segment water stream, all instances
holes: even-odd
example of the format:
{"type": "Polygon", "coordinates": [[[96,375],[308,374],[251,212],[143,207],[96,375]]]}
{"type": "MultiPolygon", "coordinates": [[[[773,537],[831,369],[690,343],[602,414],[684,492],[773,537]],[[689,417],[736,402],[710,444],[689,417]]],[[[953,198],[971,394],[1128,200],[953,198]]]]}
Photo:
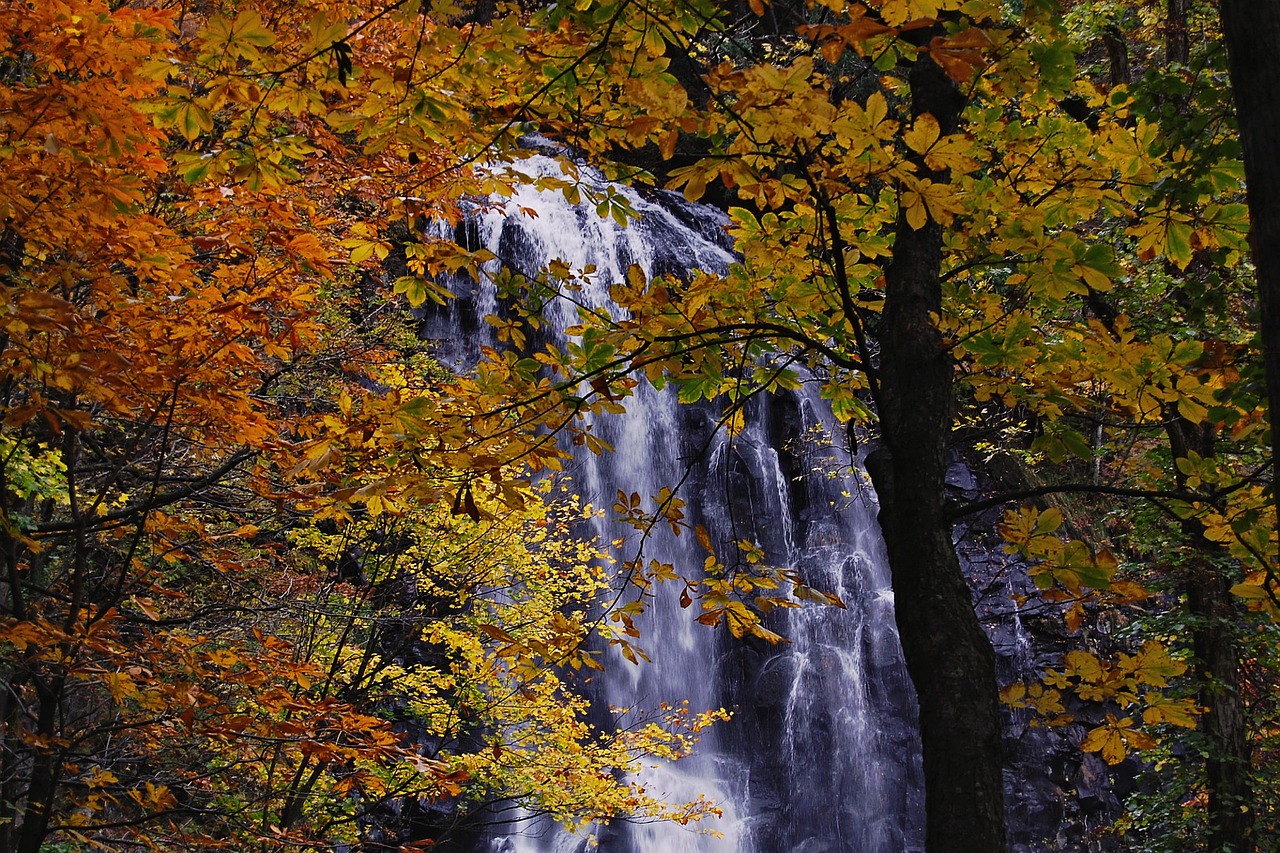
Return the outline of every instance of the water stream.
{"type": "MultiPolygon", "coordinates": [[[[592,428],[616,449],[611,454],[578,456],[572,474],[585,501],[609,508],[618,489],[650,496],[682,479],[692,521],[704,524],[715,541],[749,538],[763,549],[771,563],[798,567],[813,587],[838,594],[848,608],[810,606],[774,615],[769,625],[791,641],[779,647],[738,640],[695,622],[696,608],[680,609],[675,588],[659,595],[641,627],[655,662],[636,666],[615,659],[596,683],[601,705],[648,706],[688,699],[693,710],[730,707],[735,717],[707,733],[693,757],[646,772],[645,786],[678,802],[706,793],[725,809],[713,835],[673,824],[614,824],[574,836],[542,821],[516,821],[489,837],[483,853],[576,853],[595,843],[605,853],[908,853],[922,849],[922,800],[914,700],[898,646],[886,560],[875,521],[876,497],[845,445],[844,433],[815,389],[758,398],[750,404],[745,429],[732,438],[715,429],[716,410],[677,405],[674,396],[642,384],[626,403],[626,415],[600,417],[592,428]]],[[[593,206],[568,204],[561,193],[526,188],[501,204],[478,212],[459,237],[489,249],[513,270],[532,277],[552,259],[597,270],[578,297],[591,306],[616,312],[606,293],[632,263],[650,275],[723,270],[731,263],[721,213],[667,193],[616,188],[641,216],[625,228],[596,214],[593,206]]],[[[483,315],[497,308],[491,285],[482,285],[424,320],[424,336],[439,340],[441,356],[464,368],[473,359],[484,334],[483,315]]],[[[692,571],[706,556],[693,536],[659,532],[645,544],[645,556],[692,571]]],[[[562,175],[556,159],[539,154],[518,167],[526,174],[562,175]]],[[[571,305],[550,305],[546,320],[560,332],[577,319],[571,305]]],[[[626,533],[602,517],[596,531],[606,543],[626,533]]],[[[603,191],[604,179],[584,167],[582,181],[603,191]]]]}

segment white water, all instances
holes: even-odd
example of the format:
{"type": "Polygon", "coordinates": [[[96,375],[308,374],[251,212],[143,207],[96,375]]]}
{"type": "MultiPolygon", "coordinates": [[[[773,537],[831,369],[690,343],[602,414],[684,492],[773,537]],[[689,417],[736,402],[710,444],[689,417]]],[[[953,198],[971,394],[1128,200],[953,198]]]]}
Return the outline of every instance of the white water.
{"type": "MultiPolygon", "coordinates": [[[[840,595],[848,609],[809,605],[776,618],[770,625],[792,641],[773,650],[726,638],[722,630],[695,624],[696,608],[680,609],[673,589],[660,594],[642,622],[643,641],[655,663],[634,666],[616,658],[597,682],[601,705],[654,707],[687,699],[694,711],[729,706],[736,716],[705,735],[694,757],[645,771],[645,786],[683,803],[704,794],[721,804],[725,816],[709,827],[718,837],[670,823],[630,824],[621,820],[593,833],[600,850],[616,853],[899,853],[920,849],[921,794],[913,699],[898,647],[887,569],[875,519],[874,497],[839,440],[814,443],[812,435],[844,436],[815,390],[756,400],[749,409],[746,428],[732,439],[713,429],[718,414],[709,408],[678,407],[673,397],[641,383],[623,415],[601,418],[592,428],[616,449],[608,455],[581,454],[573,474],[585,501],[608,508],[618,489],[649,496],[678,482],[692,465],[684,493],[691,519],[705,524],[716,542],[747,538],[764,549],[770,562],[799,568],[811,586],[840,595]]],[[[618,313],[606,294],[634,262],[651,275],[697,269],[722,271],[734,260],[716,237],[724,216],[662,193],[647,197],[619,187],[641,218],[624,229],[588,207],[568,205],[560,193],[527,189],[475,218],[470,236],[517,271],[531,277],[553,259],[597,271],[576,298],[592,307],[618,313]]],[[[497,308],[492,288],[482,287],[424,323],[426,332],[463,366],[485,328],[480,316],[497,308]]],[[[515,822],[493,836],[486,849],[492,853],[574,853],[586,849],[589,835],[571,836],[544,821],[515,822]]],[[[706,556],[692,536],[661,531],[644,542],[644,555],[692,572],[706,556]]],[[[525,174],[562,176],[557,160],[541,154],[519,165],[525,174]]],[[[545,315],[560,331],[577,321],[575,307],[560,299],[545,315]]],[[[629,532],[601,518],[596,531],[606,543],[629,532]]],[[[583,168],[583,182],[603,191],[600,177],[583,168]]],[[[635,558],[634,542],[618,558],[635,558]]]]}

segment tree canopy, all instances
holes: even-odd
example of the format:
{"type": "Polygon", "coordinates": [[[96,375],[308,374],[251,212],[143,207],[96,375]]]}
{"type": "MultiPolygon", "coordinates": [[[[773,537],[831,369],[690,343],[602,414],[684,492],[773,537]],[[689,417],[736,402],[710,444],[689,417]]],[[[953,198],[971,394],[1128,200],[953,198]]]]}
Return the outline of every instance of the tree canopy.
{"type": "MultiPolygon", "coordinates": [[[[1112,764],[1198,732],[1205,761],[1183,783],[1191,819],[1129,817],[1131,838],[1179,833],[1210,850],[1265,848],[1278,832],[1268,817],[1277,537],[1267,389],[1250,234],[1265,214],[1251,165],[1249,202],[1222,27],[1211,3],[889,0],[717,4],[706,0],[585,0],[563,4],[178,3],[0,3],[0,676],[0,847],[24,853],[118,845],[196,849],[378,843],[377,810],[403,796],[464,808],[506,797],[570,823],[627,816],[686,822],[715,814],[714,802],[664,803],[626,777],[644,755],[678,759],[723,711],[661,706],[634,728],[596,729],[580,681],[602,665],[599,643],[639,658],[634,619],[658,581],[679,579],[693,619],[778,642],[767,613],[782,600],[839,601],[741,542],[693,567],[616,560],[572,522],[604,510],[637,527],[687,529],[676,482],[650,502],[624,492],[617,507],[586,508],[560,490],[565,441],[609,452],[581,418],[621,410],[640,381],[719,406],[731,434],[751,397],[818,382],[836,417],[868,432],[906,659],[920,702],[930,853],[1004,848],[1000,700],[1068,726],[1071,702],[1104,703],[1108,716],[1080,744],[1112,764]],[[449,302],[455,276],[495,276],[496,257],[436,235],[528,181],[625,224],[636,215],[622,195],[581,181],[577,157],[621,181],[674,188],[725,207],[737,259],[728,270],[649,278],[636,266],[610,288],[619,313],[581,308],[571,344],[542,346],[540,306],[594,274],[558,263],[530,278],[499,271],[495,345],[463,376],[442,368],[415,336],[405,308],[449,302]],[[1001,686],[951,539],[955,520],[1007,504],[1001,531],[1077,645],[1037,681],[1001,686]],[[1023,484],[962,506],[946,498],[946,466],[954,451],[1014,458],[1023,484]],[[520,138],[535,132],[571,147],[560,178],[522,176],[520,138]],[[1086,639],[1106,613],[1135,621],[1130,644],[1112,655],[1086,639]],[[1173,614],[1191,627],[1183,637],[1159,621],[1173,614]]],[[[1240,98],[1241,124],[1249,135],[1259,106],[1240,98]]]]}

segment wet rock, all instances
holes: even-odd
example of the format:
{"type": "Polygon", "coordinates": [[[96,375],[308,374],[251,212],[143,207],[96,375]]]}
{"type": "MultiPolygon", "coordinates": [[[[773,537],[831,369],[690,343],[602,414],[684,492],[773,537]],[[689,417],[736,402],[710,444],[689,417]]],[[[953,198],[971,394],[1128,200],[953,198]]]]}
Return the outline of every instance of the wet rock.
{"type": "Polygon", "coordinates": [[[945,482],[947,486],[968,496],[976,496],[978,492],[978,481],[967,465],[960,461],[955,461],[948,467],[945,477],[945,482]]]}

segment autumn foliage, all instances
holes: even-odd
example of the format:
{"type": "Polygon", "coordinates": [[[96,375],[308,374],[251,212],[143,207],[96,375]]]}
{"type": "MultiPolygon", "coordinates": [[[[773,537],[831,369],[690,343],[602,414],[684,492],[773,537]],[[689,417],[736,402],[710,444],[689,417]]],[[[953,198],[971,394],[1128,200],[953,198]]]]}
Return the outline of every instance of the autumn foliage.
{"type": "MultiPolygon", "coordinates": [[[[387,253],[386,240],[361,220],[410,223],[421,213],[453,218],[461,192],[488,192],[495,183],[456,164],[495,140],[470,121],[466,99],[437,102],[422,80],[497,91],[502,81],[467,64],[512,59],[520,34],[435,22],[416,6],[280,5],[268,9],[44,2],[0,7],[0,284],[3,288],[3,429],[0,435],[4,567],[0,608],[0,849],[35,853],[51,840],[108,848],[219,849],[322,847],[377,835],[376,810],[396,799],[483,801],[508,797],[568,821],[628,813],[696,820],[711,804],[661,804],[621,779],[642,755],[680,756],[709,719],[679,707],[612,734],[589,728],[582,694],[555,674],[600,666],[586,651],[587,617],[610,584],[610,561],[568,533],[568,517],[520,481],[522,465],[561,453],[522,424],[491,444],[470,417],[494,408],[487,399],[431,389],[445,378],[398,323],[363,301],[357,286],[387,253]],[[486,49],[460,63],[451,47],[467,42],[486,49]]],[[[419,272],[466,263],[444,250],[421,256],[419,272]]]]}
{"type": "MultiPolygon", "coordinates": [[[[838,600],[742,540],[697,568],[613,561],[573,532],[593,511],[558,491],[564,441],[608,452],[580,418],[618,411],[640,381],[722,407],[721,427],[734,433],[752,396],[818,383],[838,420],[878,429],[912,406],[894,390],[895,354],[876,339],[897,321],[907,263],[934,270],[912,302],[919,348],[944,366],[936,432],[981,453],[1009,448],[1035,480],[1016,500],[1085,492],[1156,507],[1179,559],[1147,560],[1130,538],[1077,534],[1059,506],[1017,504],[1002,517],[1009,552],[1024,559],[1040,598],[1074,635],[1099,615],[1215,591],[1211,624],[1252,625],[1280,614],[1255,343],[1248,329],[1248,224],[1237,148],[1210,50],[1196,70],[1174,56],[1139,82],[1089,65],[1087,47],[1125,24],[1131,46],[1155,67],[1155,5],[933,0],[761,4],[582,2],[531,9],[403,2],[120,3],[0,2],[0,850],[37,853],[53,842],[110,849],[275,849],[405,841],[379,821],[390,803],[407,799],[465,810],[505,798],[572,824],[629,816],[690,821],[715,813],[714,803],[662,803],[625,779],[641,757],[679,758],[720,711],[666,707],[607,731],[592,729],[581,683],[601,664],[600,643],[640,658],[633,618],[664,580],[679,585],[695,620],[772,641],[771,609],[838,600]],[[456,277],[494,275],[496,258],[432,236],[521,181],[519,136],[541,131],[624,178],[727,199],[737,261],[727,273],[649,279],[635,266],[610,292],[624,313],[581,310],[573,344],[530,352],[545,301],[574,293],[586,272],[558,263],[535,279],[495,274],[510,310],[492,319],[497,343],[467,376],[449,375],[416,342],[404,307],[447,302],[456,277]]],[[[1156,629],[1113,656],[1083,647],[1002,698],[1056,726],[1073,723],[1066,699],[1107,706],[1080,746],[1114,764],[1214,715],[1215,674],[1196,698],[1179,691],[1201,652],[1156,629]]],[[[657,525],[712,543],[687,522],[675,486],[651,497],[621,491],[611,513],[643,535],[657,525]]],[[[561,176],[538,184],[625,224],[634,213],[619,194],[590,189],[567,158],[561,176]]],[[[948,544],[950,522],[1009,500],[943,506],[940,484],[930,524],[948,544]]],[[[946,591],[971,616],[962,578],[931,575],[918,600],[946,591]]],[[[995,683],[980,683],[974,705],[995,716],[995,683]]]]}

